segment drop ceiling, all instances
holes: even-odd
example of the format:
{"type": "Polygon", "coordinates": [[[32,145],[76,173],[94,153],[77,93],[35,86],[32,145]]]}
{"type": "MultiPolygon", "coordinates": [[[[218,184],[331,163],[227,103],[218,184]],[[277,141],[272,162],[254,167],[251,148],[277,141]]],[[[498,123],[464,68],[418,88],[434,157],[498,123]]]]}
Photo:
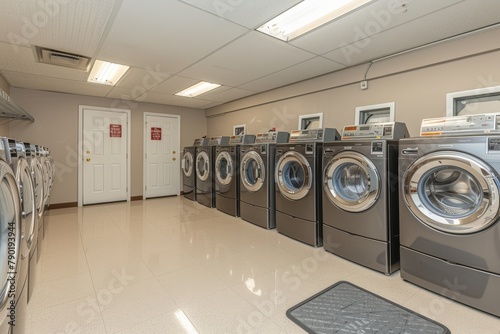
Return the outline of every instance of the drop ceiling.
{"type": "Polygon", "coordinates": [[[0,73],[12,87],[17,87],[147,102],[205,109],[238,99],[359,64],[447,38],[500,23],[500,0],[376,0],[353,12],[289,42],[285,42],[257,32],[256,28],[300,1],[296,0],[150,0],[146,1],[128,0],[0,0],[0,73]],[[34,45],[89,57],[132,66],[115,87],[86,82],[88,72],[36,62],[33,50],[34,45]],[[196,98],[179,97],[173,94],[200,81],[215,82],[223,86],[196,98]]]}

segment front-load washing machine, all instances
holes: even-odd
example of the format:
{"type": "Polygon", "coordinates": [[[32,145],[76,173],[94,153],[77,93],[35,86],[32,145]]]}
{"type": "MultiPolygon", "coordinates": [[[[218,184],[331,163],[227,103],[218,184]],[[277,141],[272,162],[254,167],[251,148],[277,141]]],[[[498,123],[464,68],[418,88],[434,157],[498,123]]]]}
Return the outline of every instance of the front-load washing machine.
{"type": "Polygon", "coordinates": [[[409,138],[400,141],[399,150],[400,154],[399,167],[401,184],[400,188],[400,212],[401,278],[449,298],[500,317],[500,131],[497,127],[500,116],[487,114],[436,120],[423,120],[421,135],[435,135],[431,137],[409,138]],[[464,132],[470,134],[476,130],[481,135],[463,135],[464,132]]]}
{"type": "Polygon", "coordinates": [[[324,144],[323,151],[323,240],[325,250],[359,264],[386,274],[390,274],[399,269],[398,182],[398,139],[408,137],[408,132],[405,124],[392,122],[347,126],[343,128],[342,141],[324,144]]]}
{"type": "Polygon", "coordinates": [[[196,182],[196,196],[198,203],[211,208],[215,207],[216,203],[216,188],[214,175],[215,159],[215,145],[227,145],[229,141],[229,136],[217,136],[209,138],[205,145],[201,145],[197,147],[195,168],[197,177],[196,182]]]}
{"type": "Polygon", "coordinates": [[[31,171],[33,182],[35,207],[34,216],[34,235],[30,252],[28,274],[28,303],[32,296],[37,278],[36,275],[37,271],[36,268],[38,261],[38,244],[39,238],[38,234],[39,230],[39,223],[42,223],[43,207],[43,186],[42,169],[41,165],[36,157],[36,145],[25,142],[23,144],[25,149],[26,159],[31,171]]]}
{"type": "Polygon", "coordinates": [[[255,144],[242,145],[240,148],[240,218],[261,227],[268,229],[272,229],[276,227],[275,212],[275,187],[274,176],[276,143],[287,143],[289,138],[289,133],[273,131],[271,132],[256,134],[255,144]]]}
{"type": "Polygon", "coordinates": [[[38,189],[40,196],[37,195],[36,200],[36,204],[38,216],[38,235],[37,252],[38,260],[40,259],[42,252],[42,241],[44,237],[45,206],[46,179],[45,170],[46,170],[43,165],[42,148],[38,145],[34,145],[34,155],[38,169],[40,174],[39,179],[36,180],[39,182],[40,189],[38,189]]]}
{"type": "Polygon", "coordinates": [[[184,197],[193,201],[196,201],[196,174],[194,164],[195,159],[196,155],[196,146],[192,146],[188,147],[184,147],[183,152],[183,157],[181,161],[181,166],[183,174],[183,193],[184,197]]]}
{"type": "Polygon", "coordinates": [[[34,244],[35,210],[35,198],[32,175],[30,168],[27,162],[22,143],[16,141],[8,138],[2,138],[5,147],[10,147],[6,152],[6,160],[10,165],[15,176],[16,182],[19,189],[21,214],[20,229],[21,234],[20,241],[19,263],[17,267],[17,278],[16,303],[16,325],[10,330],[14,333],[24,333],[25,320],[25,316],[28,300],[28,279],[29,259],[31,250],[34,244]]]}
{"type": "Polygon", "coordinates": [[[215,146],[215,171],[216,193],[216,207],[218,210],[233,216],[238,217],[240,214],[239,195],[240,191],[240,176],[239,172],[240,152],[240,146],[243,144],[253,144],[255,141],[255,135],[232,135],[229,140],[229,144],[225,146],[215,146]]]}
{"type": "Polygon", "coordinates": [[[320,129],[296,130],[291,132],[288,144],[277,144],[276,149],[275,189],[276,193],[276,227],[278,232],[305,243],[316,247],[322,245],[321,181],[322,150],[323,143],[331,142],[341,139],[338,130],[331,128],[320,129]]]}
{"type": "Polygon", "coordinates": [[[7,158],[9,147],[5,145],[3,138],[0,142],[0,334],[9,334],[12,327],[22,326],[22,320],[25,316],[25,305],[16,310],[16,302],[21,291],[21,281],[18,274],[21,261],[21,219],[22,215],[19,190],[14,174],[8,162],[7,158]]]}

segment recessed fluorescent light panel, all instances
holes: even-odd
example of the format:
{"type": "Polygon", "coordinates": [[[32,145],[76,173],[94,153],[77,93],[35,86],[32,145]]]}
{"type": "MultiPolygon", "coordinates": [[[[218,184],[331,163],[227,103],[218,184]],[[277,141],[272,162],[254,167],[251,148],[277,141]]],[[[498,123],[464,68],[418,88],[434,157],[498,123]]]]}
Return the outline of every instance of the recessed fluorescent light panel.
{"type": "Polygon", "coordinates": [[[88,82],[110,85],[115,85],[121,78],[130,67],[128,66],[107,62],[106,61],[96,60],[93,66],[90,74],[88,78],[88,82]]]}
{"type": "Polygon", "coordinates": [[[190,87],[175,94],[175,95],[179,96],[190,97],[194,97],[202,94],[212,90],[221,86],[221,85],[202,81],[190,87]]]}
{"type": "Polygon", "coordinates": [[[309,31],[352,11],[357,8],[373,0],[305,0],[261,26],[257,30],[276,38],[286,41],[291,40],[309,31]]]}

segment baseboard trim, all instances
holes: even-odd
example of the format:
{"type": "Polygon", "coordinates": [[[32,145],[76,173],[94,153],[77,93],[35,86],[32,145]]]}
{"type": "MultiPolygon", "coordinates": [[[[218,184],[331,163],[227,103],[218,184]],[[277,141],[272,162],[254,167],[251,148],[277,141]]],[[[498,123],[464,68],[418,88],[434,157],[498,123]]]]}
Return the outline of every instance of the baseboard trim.
{"type": "Polygon", "coordinates": [[[133,196],[131,197],[131,201],[138,201],[143,199],[143,196],[141,195],[139,196],[133,196]]]}
{"type": "Polygon", "coordinates": [[[58,209],[69,208],[78,207],[78,202],[69,202],[65,203],[61,203],[51,204],[49,206],[49,210],[54,209],[58,209]]]}

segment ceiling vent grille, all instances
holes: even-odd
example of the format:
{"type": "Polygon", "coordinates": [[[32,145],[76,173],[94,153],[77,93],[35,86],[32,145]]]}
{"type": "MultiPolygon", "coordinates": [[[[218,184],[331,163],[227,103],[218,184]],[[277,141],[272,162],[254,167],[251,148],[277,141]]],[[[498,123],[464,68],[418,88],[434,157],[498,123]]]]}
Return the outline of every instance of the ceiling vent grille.
{"type": "Polygon", "coordinates": [[[35,46],[34,49],[35,57],[38,62],[43,63],[70,68],[87,71],[89,68],[91,58],[84,56],[51,49],[35,46]]]}

